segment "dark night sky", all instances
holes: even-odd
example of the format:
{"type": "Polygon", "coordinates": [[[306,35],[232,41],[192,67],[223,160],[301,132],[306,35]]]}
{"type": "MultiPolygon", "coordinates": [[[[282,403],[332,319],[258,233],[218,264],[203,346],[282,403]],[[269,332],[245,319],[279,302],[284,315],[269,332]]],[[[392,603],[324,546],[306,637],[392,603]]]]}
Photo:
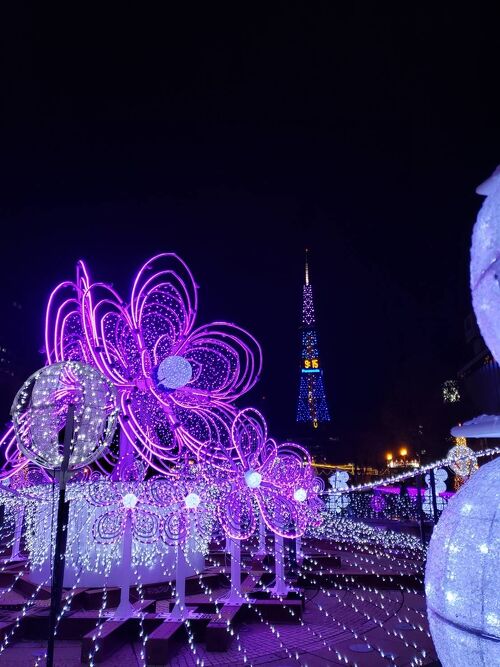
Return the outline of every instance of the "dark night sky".
{"type": "Polygon", "coordinates": [[[298,370],[300,304],[304,247],[309,245],[326,385],[335,426],[345,443],[362,451],[383,450],[421,422],[429,423],[441,381],[454,376],[466,357],[462,322],[470,307],[468,284],[469,239],[480,199],[473,191],[500,161],[495,22],[486,14],[434,6],[430,15],[423,5],[396,14],[374,3],[333,8],[330,2],[272,2],[260,6],[248,3],[186,3],[182,14],[171,5],[160,14],[138,3],[134,10],[119,8],[110,16],[66,4],[65,10],[39,7],[39,14],[20,12],[3,22],[2,129],[0,162],[0,214],[3,248],[0,270],[1,340],[15,341],[16,377],[0,386],[2,420],[7,420],[13,390],[41,362],[42,320],[47,293],[59,281],[72,276],[75,260],[85,257],[97,279],[112,281],[126,296],[133,273],[151,253],[175,250],[190,264],[201,287],[200,322],[223,318],[248,328],[263,344],[265,369],[260,387],[248,399],[264,409],[275,432],[284,436],[293,433],[298,370]]]}

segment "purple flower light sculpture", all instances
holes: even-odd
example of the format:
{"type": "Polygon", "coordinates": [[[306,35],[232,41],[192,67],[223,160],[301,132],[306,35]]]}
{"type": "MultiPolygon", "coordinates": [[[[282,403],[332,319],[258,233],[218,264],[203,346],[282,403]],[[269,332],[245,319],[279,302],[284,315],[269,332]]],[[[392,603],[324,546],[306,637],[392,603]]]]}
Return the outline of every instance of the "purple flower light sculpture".
{"type": "Polygon", "coordinates": [[[197,287],[188,266],[174,254],[164,253],[151,258],[139,271],[134,280],[129,303],[125,303],[110,284],[92,283],[85,265],[79,261],[76,283],[61,283],[51,294],[46,312],[46,350],[48,363],[74,358],[95,366],[116,385],[119,393],[121,427],[133,447],[158,472],[170,474],[173,467],[189,453],[199,460],[222,458],[221,450],[230,447],[230,425],[236,413],[232,403],[255,384],[261,369],[261,351],[256,339],[233,323],[217,322],[194,329],[197,306],[197,287]]]}
{"type": "Polygon", "coordinates": [[[218,479],[222,497],[217,507],[218,518],[226,534],[236,539],[246,539],[252,535],[256,527],[256,517],[260,514],[270,531],[286,537],[296,537],[302,535],[307,525],[310,506],[307,500],[314,496],[314,477],[312,473],[310,456],[306,450],[298,445],[290,443],[278,446],[275,441],[267,437],[267,428],[264,418],[256,409],[245,409],[238,413],[232,425],[231,434],[234,455],[228,454],[224,464],[215,469],[212,465],[207,472],[211,479],[218,479]]]}
{"type": "Polygon", "coordinates": [[[157,476],[148,480],[146,491],[150,504],[160,510],[164,515],[160,531],[160,537],[166,545],[171,546],[190,543],[191,549],[202,552],[207,545],[212,532],[216,498],[215,489],[193,470],[183,470],[176,480],[169,480],[157,476]]]}
{"type": "Polygon", "coordinates": [[[115,544],[123,539],[128,513],[131,513],[132,522],[131,529],[133,538],[138,542],[149,544],[156,540],[160,531],[161,518],[148,503],[148,498],[145,492],[145,483],[140,481],[133,481],[120,484],[113,484],[106,480],[102,480],[87,485],[86,496],[89,503],[95,507],[109,509],[96,517],[92,529],[94,540],[99,544],[115,544]]]}

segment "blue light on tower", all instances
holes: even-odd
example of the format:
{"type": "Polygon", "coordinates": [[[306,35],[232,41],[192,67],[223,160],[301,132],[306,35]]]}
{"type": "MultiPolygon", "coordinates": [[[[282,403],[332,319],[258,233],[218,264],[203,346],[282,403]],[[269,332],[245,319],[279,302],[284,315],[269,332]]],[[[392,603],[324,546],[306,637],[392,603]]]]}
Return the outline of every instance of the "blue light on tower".
{"type": "Polygon", "coordinates": [[[321,367],[319,355],[312,287],[309,280],[309,272],[308,259],[306,250],[305,279],[303,290],[303,298],[301,336],[302,347],[299,392],[297,410],[297,422],[311,424],[313,428],[317,428],[322,423],[331,421],[325,394],[323,378],[323,371],[321,367]]]}

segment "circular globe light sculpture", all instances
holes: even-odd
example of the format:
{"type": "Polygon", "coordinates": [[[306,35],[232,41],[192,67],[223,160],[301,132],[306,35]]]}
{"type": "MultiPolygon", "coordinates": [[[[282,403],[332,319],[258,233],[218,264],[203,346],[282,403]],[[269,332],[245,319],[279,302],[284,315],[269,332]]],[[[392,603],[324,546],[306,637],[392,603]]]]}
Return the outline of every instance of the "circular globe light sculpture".
{"type": "Polygon", "coordinates": [[[443,667],[470,667],[474,665],[500,665],[500,610],[498,604],[498,592],[500,588],[500,569],[497,564],[500,545],[500,457],[479,469],[459,492],[452,498],[443,512],[431,539],[426,566],[425,583],[427,599],[427,609],[431,632],[439,657],[443,667]]]}
{"type": "Polygon", "coordinates": [[[457,475],[464,478],[468,478],[478,467],[476,455],[474,451],[466,445],[457,445],[448,450],[447,459],[450,460],[449,466],[452,471],[457,475]]]}
{"type": "Polygon", "coordinates": [[[81,468],[98,458],[108,446],[113,436],[117,420],[116,391],[113,384],[97,369],[74,361],[65,361],[44,367],[29,377],[16,395],[11,411],[15,431],[19,447],[26,457],[44,468],[56,470],[62,467],[64,436],[70,405],[74,410],[74,433],[70,448],[68,471],[81,468]]]}

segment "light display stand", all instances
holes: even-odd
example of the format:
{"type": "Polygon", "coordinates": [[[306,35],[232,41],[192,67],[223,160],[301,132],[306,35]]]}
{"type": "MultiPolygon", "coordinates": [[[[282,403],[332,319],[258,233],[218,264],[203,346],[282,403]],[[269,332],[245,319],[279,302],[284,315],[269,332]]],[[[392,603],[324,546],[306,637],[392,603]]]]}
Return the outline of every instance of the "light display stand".
{"type": "Polygon", "coordinates": [[[230,540],[231,556],[231,587],[228,604],[242,604],[245,600],[241,590],[241,541],[233,538],[227,538],[230,540]]]}
{"type": "Polygon", "coordinates": [[[24,558],[21,553],[21,544],[22,532],[24,517],[24,504],[20,504],[22,505],[17,510],[15,514],[14,537],[14,541],[11,553],[10,560],[20,560],[24,558]]]}
{"type": "Polygon", "coordinates": [[[133,607],[130,601],[130,586],[132,578],[131,564],[132,558],[132,510],[127,510],[123,539],[122,557],[120,565],[121,574],[120,578],[122,582],[120,596],[120,602],[113,616],[116,620],[129,618],[133,613],[133,607]]]}
{"type": "Polygon", "coordinates": [[[183,620],[187,617],[186,608],[186,578],[189,574],[188,570],[188,566],[182,544],[179,542],[176,547],[176,569],[175,582],[176,601],[171,613],[171,620],[183,620]]]}
{"type": "Polygon", "coordinates": [[[297,537],[295,542],[296,548],[296,560],[299,562],[303,561],[304,557],[304,554],[302,550],[302,544],[301,537],[297,537]]]}
{"type": "Polygon", "coordinates": [[[421,493],[422,489],[422,475],[418,474],[420,475],[416,475],[415,479],[417,491],[417,506],[419,526],[420,538],[423,546],[425,546],[425,519],[423,510],[422,497],[421,493]]]}
{"type": "Polygon", "coordinates": [[[53,667],[55,634],[57,625],[57,618],[60,612],[63,587],[67,533],[67,527],[69,516],[69,503],[66,499],[66,485],[71,445],[74,435],[74,425],[75,405],[69,403],[66,422],[63,449],[63,459],[61,467],[58,472],[59,480],[58,505],[55,544],[52,574],[51,599],[46,667],[53,667]]]}
{"type": "Polygon", "coordinates": [[[284,537],[278,534],[275,534],[275,585],[272,590],[273,594],[282,597],[286,596],[290,590],[286,583],[284,569],[284,537]]]}
{"type": "Polygon", "coordinates": [[[261,516],[259,522],[259,527],[258,548],[254,555],[260,556],[264,556],[267,554],[266,545],[266,525],[261,516]]]}

